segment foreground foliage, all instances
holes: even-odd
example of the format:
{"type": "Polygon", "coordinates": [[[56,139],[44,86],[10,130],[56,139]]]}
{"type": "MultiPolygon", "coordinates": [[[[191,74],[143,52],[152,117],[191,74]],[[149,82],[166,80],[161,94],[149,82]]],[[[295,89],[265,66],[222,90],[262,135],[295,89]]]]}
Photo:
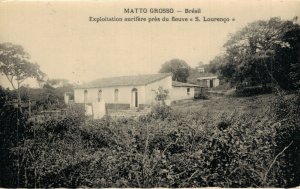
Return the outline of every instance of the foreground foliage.
{"type": "Polygon", "coordinates": [[[276,106],[266,112],[257,114],[242,112],[223,112],[215,113],[200,110],[182,111],[162,107],[156,108],[148,115],[142,116],[137,119],[127,118],[114,119],[110,117],[106,117],[100,120],[85,120],[82,107],[70,107],[67,118],[43,123],[27,123],[20,118],[18,125],[15,121],[15,113],[7,110],[1,112],[1,121],[6,120],[1,130],[1,144],[6,146],[6,155],[1,154],[6,163],[1,169],[7,174],[1,174],[1,187],[15,186],[22,187],[202,187],[209,186],[232,187],[255,187],[272,186],[289,187],[299,185],[299,142],[299,102],[297,95],[287,98],[278,98],[276,106]],[[17,131],[13,126],[18,127],[17,131]]]}

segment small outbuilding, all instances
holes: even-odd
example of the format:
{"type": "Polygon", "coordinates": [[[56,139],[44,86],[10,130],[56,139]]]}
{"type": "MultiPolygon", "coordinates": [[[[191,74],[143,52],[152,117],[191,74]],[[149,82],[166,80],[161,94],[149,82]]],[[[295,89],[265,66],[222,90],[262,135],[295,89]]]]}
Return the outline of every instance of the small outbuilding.
{"type": "Polygon", "coordinates": [[[206,76],[198,77],[197,80],[199,84],[200,88],[201,87],[213,88],[219,86],[219,81],[218,77],[214,75],[209,75],[211,76],[206,76]]]}
{"type": "Polygon", "coordinates": [[[173,81],[172,84],[171,99],[173,101],[187,99],[193,99],[195,96],[195,89],[200,86],[192,84],[189,83],[185,83],[176,81],[173,81]]]}

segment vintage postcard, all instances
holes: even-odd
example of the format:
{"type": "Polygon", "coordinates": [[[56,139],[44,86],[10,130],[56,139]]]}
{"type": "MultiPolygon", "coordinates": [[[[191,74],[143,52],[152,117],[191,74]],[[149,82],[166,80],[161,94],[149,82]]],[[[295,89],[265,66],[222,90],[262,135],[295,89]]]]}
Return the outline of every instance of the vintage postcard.
{"type": "Polygon", "coordinates": [[[300,118],[300,0],[294,0],[184,0],[100,0],[96,1],[0,1],[0,187],[37,188],[79,188],[83,187],[102,188],[182,188],[207,187],[240,188],[274,187],[287,188],[300,186],[300,118]]]}

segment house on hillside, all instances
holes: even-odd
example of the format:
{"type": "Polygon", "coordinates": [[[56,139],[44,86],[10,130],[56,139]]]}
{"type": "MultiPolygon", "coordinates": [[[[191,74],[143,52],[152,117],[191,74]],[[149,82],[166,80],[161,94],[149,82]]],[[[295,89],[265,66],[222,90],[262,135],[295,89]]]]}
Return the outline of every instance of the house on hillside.
{"type": "Polygon", "coordinates": [[[197,81],[200,87],[214,88],[215,87],[219,86],[219,81],[218,76],[215,75],[211,73],[201,73],[201,76],[197,78],[197,81]]]}
{"type": "Polygon", "coordinates": [[[74,97],[75,103],[86,103],[105,102],[109,109],[110,105],[117,107],[121,109],[125,109],[133,107],[142,107],[146,105],[150,105],[151,103],[155,102],[155,91],[160,87],[169,91],[169,100],[173,101],[185,99],[193,99],[196,85],[185,83],[172,81],[172,75],[170,74],[161,73],[159,74],[141,75],[116,77],[99,79],[83,85],[79,86],[74,89],[74,97]]]}
{"type": "Polygon", "coordinates": [[[196,68],[199,73],[204,73],[205,72],[205,68],[203,67],[198,67],[196,68]]]}

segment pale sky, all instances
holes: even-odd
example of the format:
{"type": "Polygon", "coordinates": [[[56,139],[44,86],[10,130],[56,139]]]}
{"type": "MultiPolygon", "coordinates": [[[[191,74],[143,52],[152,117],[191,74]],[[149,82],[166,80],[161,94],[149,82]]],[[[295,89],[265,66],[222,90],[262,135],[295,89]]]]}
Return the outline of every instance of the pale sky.
{"type": "MultiPolygon", "coordinates": [[[[228,38],[229,34],[239,30],[250,22],[260,19],[268,19],[272,17],[280,17],[284,19],[291,19],[295,16],[300,17],[300,1],[290,0],[254,0],[250,1],[234,0],[223,1],[219,0],[210,1],[206,0],[192,1],[185,0],[149,1],[135,1],[131,0],[123,1],[109,0],[111,1],[69,2],[0,2],[0,43],[7,42],[22,45],[31,56],[33,61],[38,63],[49,78],[64,78],[74,82],[86,82],[103,77],[157,73],[163,63],[174,58],[184,59],[192,68],[200,61],[207,63],[222,52],[222,47],[228,38]],[[182,17],[193,18],[197,16],[201,18],[206,17],[235,18],[235,21],[227,23],[203,22],[158,22],[154,23],[124,22],[101,22],[97,23],[88,21],[90,16],[95,17],[132,17],[136,16],[145,17],[182,17]],[[173,14],[124,14],[124,8],[148,8],[148,13],[150,8],[171,8],[182,11],[187,8],[201,8],[201,14],[188,14],[177,12],[173,14]]],[[[6,86],[5,78],[1,77],[0,84],[6,86]]]]}

